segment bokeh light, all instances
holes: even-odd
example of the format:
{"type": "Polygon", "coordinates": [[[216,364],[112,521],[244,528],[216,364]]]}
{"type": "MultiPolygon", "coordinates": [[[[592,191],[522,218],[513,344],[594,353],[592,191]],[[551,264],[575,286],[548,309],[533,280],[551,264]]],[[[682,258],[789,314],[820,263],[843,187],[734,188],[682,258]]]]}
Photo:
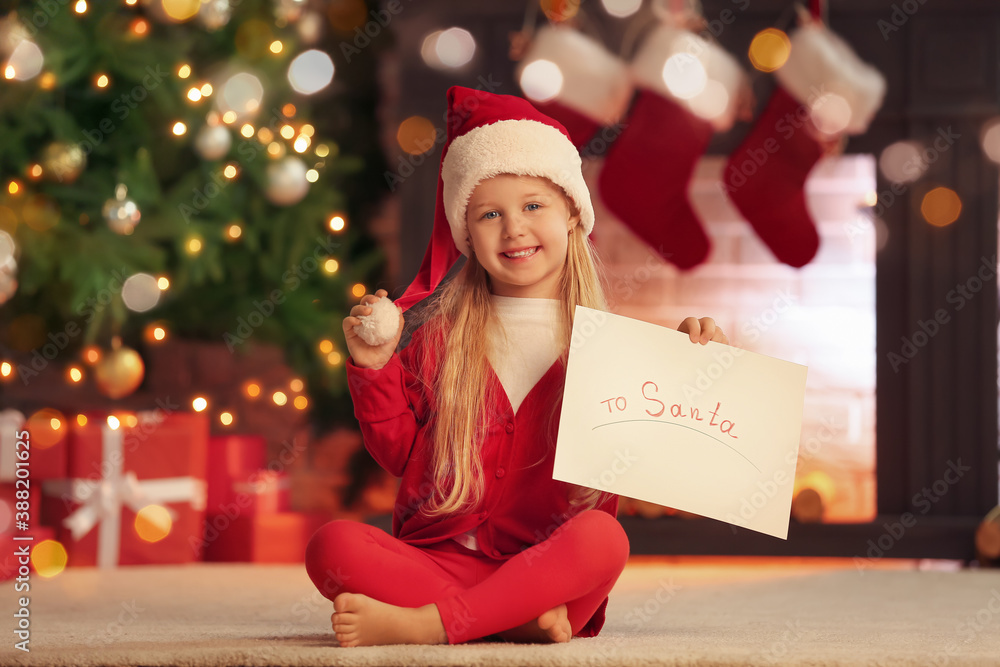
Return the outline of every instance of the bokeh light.
{"type": "Polygon", "coordinates": [[[672,94],[681,99],[688,100],[704,92],[708,79],[703,63],[691,53],[681,52],[673,55],[668,58],[662,70],[662,77],[665,84],[672,94]]]}
{"type": "Polygon", "coordinates": [[[252,116],[258,112],[263,98],[264,92],[263,86],[258,77],[247,72],[240,72],[232,76],[222,85],[221,94],[215,97],[216,108],[225,115],[230,112],[234,114],[232,118],[237,119],[252,116]]]}
{"type": "Polygon", "coordinates": [[[520,86],[528,98],[537,102],[545,102],[554,98],[561,92],[564,82],[564,77],[559,67],[553,62],[542,58],[529,63],[522,69],[520,77],[520,86]]]}
{"type": "Polygon", "coordinates": [[[898,141],[886,147],[882,152],[879,158],[879,167],[885,177],[892,182],[899,184],[916,181],[924,174],[928,166],[927,162],[922,159],[923,146],[915,141],[898,141]]]}
{"type": "Polygon", "coordinates": [[[5,78],[23,81],[32,79],[41,72],[44,62],[44,57],[39,46],[30,40],[24,39],[13,49],[5,66],[5,78]],[[9,70],[10,76],[6,74],[9,70]]]}
{"type": "Polygon", "coordinates": [[[996,163],[1000,163],[1000,118],[994,118],[984,124],[981,133],[981,145],[986,156],[992,161],[996,163]]]}
{"type": "Polygon", "coordinates": [[[161,293],[155,277],[146,273],[138,273],[129,277],[123,284],[121,295],[126,307],[135,312],[145,312],[156,306],[159,300],[161,293]]]}
{"type": "Polygon", "coordinates": [[[921,205],[921,213],[929,224],[940,227],[946,226],[955,222],[961,214],[962,204],[959,195],[953,190],[943,186],[932,189],[924,195],[921,205]]]}
{"type": "Polygon", "coordinates": [[[468,31],[457,27],[452,27],[441,32],[436,39],[435,48],[439,62],[444,66],[450,68],[462,67],[472,59],[475,53],[476,45],[474,38],[468,31]]]}
{"type": "Polygon", "coordinates": [[[37,574],[44,578],[51,578],[60,574],[66,568],[68,557],[65,547],[56,540],[42,540],[32,548],[30,558],[37,574]]]}
{"type": "Polygon", "coordinates": [[[153,543],[162,540],[170,534],[173,522],[168,509],[160,505],[151,504],[144,507],[137,513],[135,521],[135,531],[142,540],[153,543]]]}
{"type": "Polygon", "coordinates": [[[308,95],[318,92],[327,86],[331,82],[334,75],[334,65],[329,55],[322,51],[313,49],[305,52],[296,57],[291,63],[288,70],[288,79],[293,89],[300,93],[308,95]]]}
{"type": "Polygon", "coordinates": [[[640,8],[642,4],[642,0],[601,0],[604,8],[608,14],[617,18],[624,18],[635,14],[640,8]]]}
{"type": "Polygon", "coordinates": [[[419,155],[427,152],[434,148],[437,131],[432,122],[427,118],[420,116],[411,116],[400,123],[397,133],[397,140],[400,147],[406,152],[413,155],[419,155]]]}
{"type": "Polygon", "coordinates": [[[772,72],[785,64],[791,52],[791,42],[787,35],[784,31],[774,28],[767,28],[756,34],[751,43],[748,54],[752,65],[758,70],[765,72],[772,72]]]}
{"type": "Polygon", "coordinates": [[[32,414],[27,421],[27,427],[30,432],[32,446],[41,449],[49,448],[56,444],[66,436],[68,431],[66,418],[59,411],[49,408],[43,408],[32,414]]]}

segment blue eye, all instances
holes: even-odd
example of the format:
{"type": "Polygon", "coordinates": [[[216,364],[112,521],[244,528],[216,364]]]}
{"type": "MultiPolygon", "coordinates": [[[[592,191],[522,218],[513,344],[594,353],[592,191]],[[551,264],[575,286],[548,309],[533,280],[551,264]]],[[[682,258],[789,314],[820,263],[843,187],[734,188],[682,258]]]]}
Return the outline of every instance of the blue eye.
{"type": "Polygon", "coordinates": [[[495,219],[488,216],[492,215],[490,214],[497,213],[496,211],[495,211],[490,211],[488,212],[481,217],[484,219],[495,219]]]}
{"type": "MultiPolygon", "coordinates": [[[[541,206],[540,204],[536,203],[531,203],[526,206],[528,207],[532,207],[532,206],[540,208],[541,206]]],[[[537,209],[530,209],[533,210],[539,210],[537,209]]]]}

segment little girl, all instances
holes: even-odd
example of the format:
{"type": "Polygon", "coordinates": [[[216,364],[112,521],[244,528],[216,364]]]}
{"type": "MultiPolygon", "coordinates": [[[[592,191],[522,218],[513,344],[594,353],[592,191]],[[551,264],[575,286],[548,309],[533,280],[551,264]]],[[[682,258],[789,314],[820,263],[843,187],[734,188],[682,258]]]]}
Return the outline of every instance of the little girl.
{"type": "MultiPolygon", "coordinates": [[[[606,309],[589,241],[595,216],[578,154],[563,127],[520,98],[453,86],[448,92],[448,139],[443,150],[434,233],[419,274],[397,304],[402,309],[432,293],[461,251],[469,259],[426,310],[424,323],[399,355],[395,351],[403,328],[402,317],[394,340],[369,346],[354,331],[385,291],[365,296],[344,321],[350,389],[367,448],[383,468],[402,478],[390,534],[358,522],[336,520],[317,530],[306,550],[306,571],[323,595],[334,601],[332,625],[341,646],[405,643],[458,643],[483,638],[522,641],[566,642],[573,636],[595,637],[603,626],[608,595],[627,562],[629,543],[616,517],[617,496],[552,480],[554,451],[574,306],[606,309]]],[[[679,328],[697,342],[729,341],[710,318],[687,318],[679,328]]]]}

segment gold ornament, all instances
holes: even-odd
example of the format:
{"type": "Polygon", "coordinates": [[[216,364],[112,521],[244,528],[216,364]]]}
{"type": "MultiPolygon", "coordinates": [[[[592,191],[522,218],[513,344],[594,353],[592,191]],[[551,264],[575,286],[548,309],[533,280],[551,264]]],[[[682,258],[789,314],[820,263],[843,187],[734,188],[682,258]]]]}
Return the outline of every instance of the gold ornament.
{"type": "Polygon", "coordinates": [[[80,145],[61,141],[54,141],[43,149],[41,161],[43,168],[43,173],[48,179],[64,183],[72,183],[79,177],[86,165],[86,157],[80,145]]]}
{"type": "Polygon", "coordinates": [[[116,336],[112,342],[112,350],[106,354],[94,367],[94,377],[99,391],[104,395],[112,399],[117,399],[129,395],[135,391],[142,382],[144,375],[144,366],[141,356],[134,350],[121,344],[121,340],[116,336]]]}

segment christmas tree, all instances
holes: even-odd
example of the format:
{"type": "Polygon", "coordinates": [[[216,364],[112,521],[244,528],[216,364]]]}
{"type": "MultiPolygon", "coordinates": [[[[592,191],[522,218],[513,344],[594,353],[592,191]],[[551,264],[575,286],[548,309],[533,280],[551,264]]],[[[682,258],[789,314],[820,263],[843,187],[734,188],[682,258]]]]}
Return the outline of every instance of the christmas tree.
{"type": "MultiPolygon", "coordinates": [[[[385,187],[374,118],[374,48],[340,64],[338,49],[317,42],[336,38],[334,15],[318,14],[302,0],[170,0],[102,2],[22,2],[0,18],[0,124],[3,136],[0,169],[0,370],[8,378],[60,370],[83,355],[109,354],[114,339],[141,350],[166,336],[217,341],[237,355],[249,342],[279,345],[325,416],[343,415],[343,360],[339,344],[341,319],[372,282],[381,260],[362,224],[385,187]],[[26,362],[45,348],[48,363],[43,371],[26,362]],[[309,106],[322,110],[314,121],[309,106]]],[[[130,388],[98,386],[114,399],[130,388]]]]}

